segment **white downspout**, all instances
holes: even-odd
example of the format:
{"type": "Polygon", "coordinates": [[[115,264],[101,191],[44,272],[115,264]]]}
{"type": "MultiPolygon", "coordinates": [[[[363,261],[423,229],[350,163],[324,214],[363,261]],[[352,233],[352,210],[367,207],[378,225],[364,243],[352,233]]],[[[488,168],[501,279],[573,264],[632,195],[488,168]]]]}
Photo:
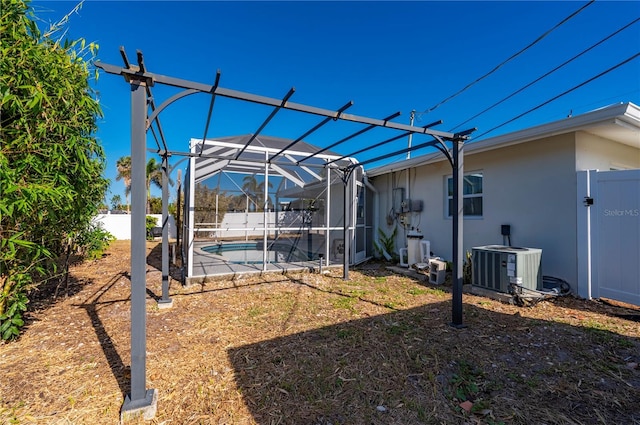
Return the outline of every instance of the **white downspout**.
{"type": "Polygon", "coordinates": [[[369,181],[368,177],[365,174],[364,182],[366,187],[370,189],[373,193],[373,202],[372,202],[374,210],[373,215],[373,239],[375,243],[380,249],[382,252],[382,254],[388,262],[392,259],[391,255],[385,251],[383,246],[380,243],[378,235],[379,235],[379,228],[380,206],[379,194],[377,190],[369,181]]]}
{"type": "MultiPolygon", "coordinates": [[[[592,258],[591,235],[591,207],[587,207],[587,214],[586,218],[587,224],[587,259],[586,263],[587,269],[587,289],[588,299],[592,299],[592,258]]],[[[586,181],[587,197],[591,197],[591,174],[589,170],[586,170],[586,181]]]]}
{"type": "Polygon", "coordinates": [[[328,265],[330,264],[330,240],[331,242],[330,233],[330,210],[331,188],[331,167],[326,166],[326,173],[327,179],[326,188],[325,217],[326,215],[325,232],[325,264],[328,265]]]}
{"type": "Polygon", "coordinates": [[[268,152],[265,152],[265,159],[264,182],[264,191],[263,214],[264,227],[263,238],[263,271],[267,271],[267,265],[268,255],[267,251],[268,239],[268,185],[269,171],[268,152]]]}

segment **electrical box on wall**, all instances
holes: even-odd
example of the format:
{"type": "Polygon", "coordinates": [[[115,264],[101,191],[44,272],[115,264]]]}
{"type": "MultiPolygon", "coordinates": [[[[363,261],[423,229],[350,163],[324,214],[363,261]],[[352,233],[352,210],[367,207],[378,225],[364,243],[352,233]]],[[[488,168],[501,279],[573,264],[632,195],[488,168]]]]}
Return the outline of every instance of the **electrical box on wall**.
{"type": "Polygon", "coordinates": [[[405,198],[405,192],[404,188],[394,188],[392,191],[392,200],[393,204],[392,206],[393,210],[396,214],[402,212],[402,204],[405,198]]]}
{"type": "Polygon", "coordinates": [[[413,212],[422,212],[423,208],[423,201],[421,200],[412,200],[410,203],[410,211],[413,212]]]}
{"type": "Polygon", "coordinates": [[[404,214],[400,214],[398,217],[398,220],[401,225],[408,227],[410,224],[410,219],[408,215],[404,214]]]}
{"type": "Polygon", "coordinates": [[[410,212],[411,210],[411,200],[409,199],[404,199],[401,204],[401,212],[403,213],[410,212]]]}

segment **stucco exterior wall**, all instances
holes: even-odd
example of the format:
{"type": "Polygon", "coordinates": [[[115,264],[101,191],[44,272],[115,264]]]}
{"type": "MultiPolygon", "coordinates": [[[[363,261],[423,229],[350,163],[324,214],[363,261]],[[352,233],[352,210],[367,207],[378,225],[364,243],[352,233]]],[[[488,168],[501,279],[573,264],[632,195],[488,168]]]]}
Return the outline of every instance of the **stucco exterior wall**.
{"type": "Polygon", "coordinates": [[[640,169],[640,152],[637,148],[619,143],[585,132],[576,132],[576,170],[594,170],[607,171],[613,169],[640,169]]]}
{"type": "MultiPolygon", "coordinates": [[[[566,279],[570,284],[576,281],[576,236],[575,215],[576,202],[575,141],[574,134],[565,134],[535,141],[465,156],[465,173],[477,171],[483,173],[483,216],[479,218],[467,218],[464,222],[464,251],[470,251],[473,246],[492,244],[502,244],[501,224],[511,224],[511,245],[543,249],[543,274],[566,279]]],[[[450,165],[444,161],[418,167],[410,170],[408,191],[410,198],[425,201],[422,213],[411,213],[411,227],[418,227],[424,235],[424,239],[430,240],[433,253],[450,261],[452,246],[452,219],[445,217],[445,179],[452,174],[450,165]]],[[[391,184],[389,175],[381,175],[372,180],[378,191],[381,209],[387,207],[387,212],[381,214],[379,226],[386,232],[392,229],[386,224],[385,217],[390,207],[391,184]]],[[[396,187],[406,187],[406,171],[395,173],[396,187]]],[[[401,230],[396,246],[406,246],[404,235],[401,230]]]]}

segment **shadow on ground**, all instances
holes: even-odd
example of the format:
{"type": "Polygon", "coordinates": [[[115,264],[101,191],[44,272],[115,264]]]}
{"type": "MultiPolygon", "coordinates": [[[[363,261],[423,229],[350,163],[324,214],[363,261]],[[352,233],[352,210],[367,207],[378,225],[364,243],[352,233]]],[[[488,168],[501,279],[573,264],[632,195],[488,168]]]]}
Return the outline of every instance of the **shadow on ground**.
{"type": "MultiPolygon", "coordinates": [[[[25,324],[21,330],[21,335],[28,331],[31,324],[38,320],[33,313],[44,311],[52,307],[57,303],[67,298],[72,297],[79,293],[86,285],[90,285],[93,281],[74,277],[72,271],[51,277],[36,285],[26,296],[29,300],[28,309],[24,316],[25,324]]],[[[83,262],[73,258],[68,266],[72,267],[83,262]]],[[[58,266],[58,271],[62,270],[62,266],[58,266]]],[[[103,257],[105,257],[110,254],[104,254],[103,257]]],[[[93,260],[85,260],[88,262],[93,260]]]]}
{"type": "MultiPolygon", "coordinates": [[[[154,246],[147,256],[147,264],[155,269],[160,272],[162,271],[162,245],[163,244],[159,243],[155,246],[154,246]]],[[[169,275],[174,281],[182,282],[182,272],[181,268],[171,263],[171,257],[169,257],[169,275]]]]}
{"type": "Polygon", "coordinates": [[[101,300],[102,296],[108,292],[118,281],[122,276],[130,281],[130,276],[126,271],[115,275],[106,283],[88,297],[84,303],[77,306],[85,310],[90,319],[98,341],[110,368],[123,396],[128,393],[131,387],[130,374],[130,367],[126,366],[116,347],[112,338],[105,328],[104,324],[99,314],[101,308],[110,304],[124,301],[122,300],[101,300]]]}
{"type": "Polygon", "coordinates": [[[236,383],[257,424],[419,424],[426,423],[593,424],[597,423],[626,424],[640,423],[640,370],[627,365],[639,361],[640,341],[603,329],[593,329],[499,313],[468,304],[464,306],[467,328],[458,330],[447,325],[452,308],[449,300],[412,309],[361,319],[230,349],[228,355],[234,367],[236,383]],[[461,404],[465,400],[471,401],[471,412],[465,411],[461,404]]]}

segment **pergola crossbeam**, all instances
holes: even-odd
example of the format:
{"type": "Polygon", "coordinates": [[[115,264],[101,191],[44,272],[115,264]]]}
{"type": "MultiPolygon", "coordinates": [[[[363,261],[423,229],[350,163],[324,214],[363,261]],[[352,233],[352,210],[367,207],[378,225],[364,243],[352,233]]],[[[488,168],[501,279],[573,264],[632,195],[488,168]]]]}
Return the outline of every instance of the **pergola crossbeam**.
{"type": "MultiPolygon", "coordinates": [[[[128,79],[132,78],[149,80],[155,83],[186,89],[193,89],[205,93],[209,93],[212,86],[207,84],[146,72],[145,73],[96,61],[95,66],[111,74],[121,75],[128,79]]],[[[218,87],[215,93],[219,96],[276,107],[280,106],[284,109],[332,118],[335,117],[335,111],[292,102],[288,102],[282,107],[282,100],[235,90],[218,87]]],[[[383,119],[378,119],[343,113],[336,119],[398,130],[408,131],[417,134],[435,135],[450,141],[454,139],[454,133],[416,127],[406,124],[390,122],[383,119]]]]}
{"type": "Polygon", "coordinates": [[[275,108],[256,131],[250,138],[246,143],[243,148],[242,147],[235,157],[236,161],[244,151],[251,143],[260,133],[279,111],[285,106],[288,100],[295,92],[295,88],[292,87],[282,100],[280,105],[276,106],[275,108]]]}
{"type": "Polygon", "coordinates": [[[333,160],[328,163],[333,163],[342,159],[350,157],[353,157],[358,154],[366,151],[372,149],[382,146],[386,144],[394,141],[408,136],[411,132],[404,132],[404,133],[375,144],[371,146],[368,146],[357,151],[343,156],[334,160],[333,160]]]}
{"type": "MultiPolygon", "coordinates": [[[[299,167],[308,173],[312,176],[318,181],[322,180],[322,177],[318,174],[313,171],[305,165],[306,166],[299,165],[299,167]]],[[[285,155],[285,158],[289,159],[293,163],[297,162],[296,161],[291,155],[285,155]]],[[[324,166],[322,166],[322,168],[327,168],[324,166]]]]}
{"type": "Polygon", "coordinates": [[[282,176],[291,181],[297,185],[301,187],[305,187],[305,182],[297,176],[295,176],[291,173],[278,166],[274,164],[271,164],[271,168],[276,171],[282,176]]]}
{"type": "Polygon", "coordinates": [[[355,102],[350,101],[336,111],[334,117],[327,117],[315,126],[294,140],[275,154],[270,157],[269,160],[270,161],[284,152],[311,134],[319,129],[327,123],[332,120],[337,120],[345,110],[352,106],[355,102]]]}
{"type": "MultiPolygon", "coordinates": [[[[313,154],[301,159],[298,163],[308,160],[316,155],[343,143],[362,134],[380,126],[373,124],[371,124],[366,127],[338,141],[333,143],[326,147],[313,154]]],[[[396,112],[392,114],[384,119],[383,122],[386,123],[400,115],[401,115],[401,112],[396,112]]]]}
{"type": "MultiPolygon", "coordinates": [[[[228,156],[222,155],[212,155],[206,154],[200,155],[199,153],[179,151],[169,151],[166,153],[170,156],[179,156],[192,157],[204,159],[211,159],[226,160],[233,159],[228,156]]],[[[244,159],[243,162],[250,163],[263,164],[265,163],[264,159],[244,159]]],[[[306,164],[305,167],[322,169],[327,166],[324,164],[306,164]]],[[[287,163],[279,161],[277,162],[272,162],[272,164],[280,165],[285,167],[295,165],[295,163],[287,163]]],[[[148,150],[153,153],[159,154],[163,154],[163,151],[152,149],[148,150]]],[[[339,168],[338,166],[334,166],[331,168],[339,168]]]]}
{"type": "MultiPolygon", "coordinates": [[[[416,150],[427,147],[435,147],[438,143],[437,139],[427,142],[407,148],[399,150],[386,154],[369,159],[358,163],[358,165],[363,165],[375,162],[392,157],[397,155],[404,154],[411,151],[416,150]]],[[[355,168],[351,164],[348,168],[355,168]]]]}

